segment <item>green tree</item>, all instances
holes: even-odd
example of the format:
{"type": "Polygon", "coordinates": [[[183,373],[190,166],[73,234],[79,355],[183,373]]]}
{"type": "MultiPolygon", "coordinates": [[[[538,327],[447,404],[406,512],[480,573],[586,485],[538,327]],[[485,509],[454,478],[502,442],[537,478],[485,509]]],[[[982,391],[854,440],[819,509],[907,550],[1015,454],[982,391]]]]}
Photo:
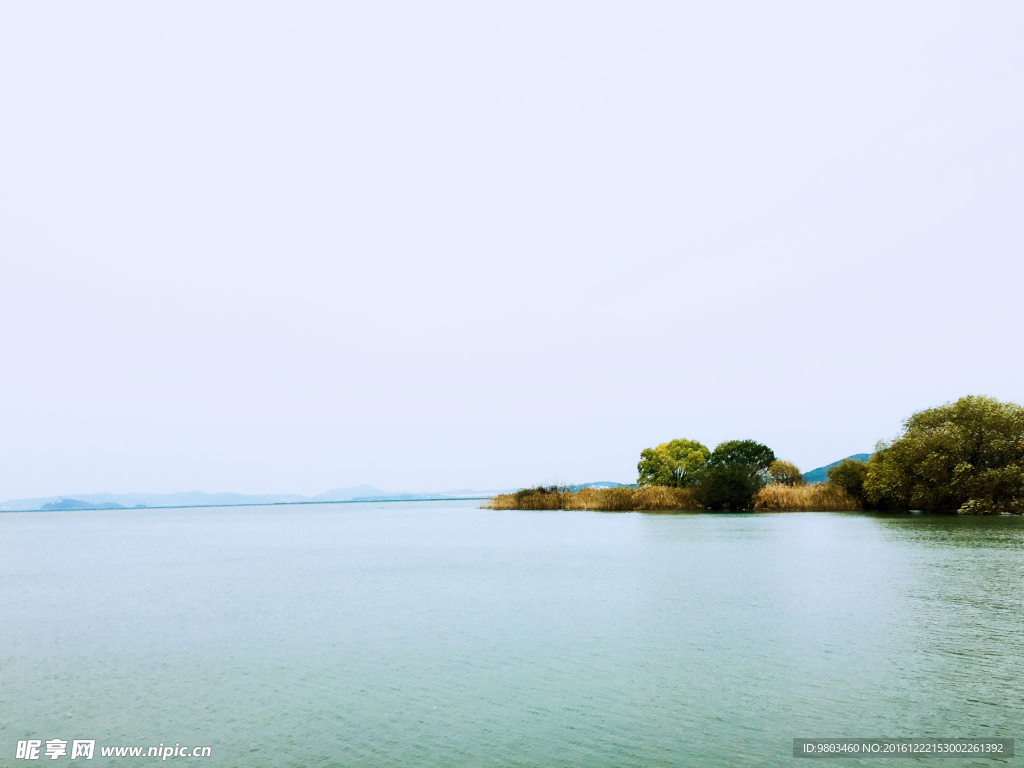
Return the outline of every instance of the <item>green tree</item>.
{"type": "Polygon", "coordinates": [[[638,472],[638,484],[675,487],[684,487],[692,484],[700,470],[708,459],[711,453],[709,449],[699,442],[683,439],[677,439],[661,444],[654,448],[644,449],[641,453],[641,459],[637,466],[638,472]]]}
{"type": "Polygon", "coordinates": [[[775,460],[769,466],[767,472],[767,477],[770,482],[778,485],[793,486],[800,486],[807,485],[800,470],[792,463],[780,460],[775,460]]]}
{"type": "Polygon", "coordinates": [[[723,442],[715,448],[701,472],[698,484],[698,498],[701,504],[709,509],[724,510],[750,509],[753,497],[765,484],[769,467],[776,459],[773,451],[766,446],[751,440],[723,442]]]}
{"type": "Polygon", "coordinates": [[[851,458],[847,458],[842,460],[835,465],[827,468],[826,471],[828,482],[841,488],[854,498],[860,501],[864,501],[864,482],[868,468],[866,463],[851,458]]]}
{"type": "Polygon", "coordinates": [[[906,420],[903,433],[889,444],[881,443],[869,461],[864,482],[864,493],[869,503],[883,509],[913,509],[970,514],[1024,511],[1024,408],[1016,404],[979,396],[967,396],[955,402],[916,413],[906,420]]]}

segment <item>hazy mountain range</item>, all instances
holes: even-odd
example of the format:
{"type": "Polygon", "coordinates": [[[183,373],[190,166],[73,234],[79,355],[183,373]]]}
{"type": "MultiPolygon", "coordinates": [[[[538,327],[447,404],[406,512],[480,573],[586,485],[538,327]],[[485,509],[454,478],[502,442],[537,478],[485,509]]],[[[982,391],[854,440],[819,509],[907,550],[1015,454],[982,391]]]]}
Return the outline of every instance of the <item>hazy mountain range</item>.
{"type": "Polygon", "coordinates": [[[293,503],[343,502],[364,500],[454,498],[488,494],[467,489],[461,489],[447,493],[408,494],[404,493],[391,494],[369,485],[361,485],[353,487],[333,489],[322,494],[310,497],[297,494],[274,494],[252,495],[233,493],[209,493],[194,491],[165,494],[137,493],[121,494],[104,493],[71,495],[11,500],[0,504],[0,511],[19,511],[51,509],[87,509],[149,507],[180,507],[277,504],[293,503]]]}
{"type": "MultiPolygon", "coordinates": [[[[125,494],[98,493],[17,499],[0,503],[0,511],[15,511],[140,508],[287,504],[368,501],[452,499],[457,498],[482,498],[515,489],[487,490],[461,489],[445,492],[421,493],[388,493],[367,484],[353,487],[334,489],[313,497],[296,494],[275,494],[249,495],[233,493],[209,493],[194,491],[165,494],[135,493],[125,494]]],[[[616,487],[619,483],[600,482],[583,484],[598,487],[616,487]]]]}

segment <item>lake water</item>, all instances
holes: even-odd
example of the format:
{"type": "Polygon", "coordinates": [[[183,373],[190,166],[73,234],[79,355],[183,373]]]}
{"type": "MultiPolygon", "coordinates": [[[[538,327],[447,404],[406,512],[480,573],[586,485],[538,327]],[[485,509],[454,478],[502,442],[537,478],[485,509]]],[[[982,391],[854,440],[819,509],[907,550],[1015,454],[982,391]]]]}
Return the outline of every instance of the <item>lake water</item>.
{"type": "MultiPolygon", "coordinates": [[[[156,765],[158,758],[101,758],[99,745],[209,745],[211,758],[168,758],[164,764],[227,766],[791,766],[793,737],[1024,737],[1024,519],[849,514],[669,515],[556,512],[501,512],[475,509],[478,501],[0,514],[0,766],[41,764],[14,759],[17,740],[96,739],[96,758],[85,765],[156,765]]],[[[888,760],[829,760],[825,764],[893,764],[888,760]]]]}

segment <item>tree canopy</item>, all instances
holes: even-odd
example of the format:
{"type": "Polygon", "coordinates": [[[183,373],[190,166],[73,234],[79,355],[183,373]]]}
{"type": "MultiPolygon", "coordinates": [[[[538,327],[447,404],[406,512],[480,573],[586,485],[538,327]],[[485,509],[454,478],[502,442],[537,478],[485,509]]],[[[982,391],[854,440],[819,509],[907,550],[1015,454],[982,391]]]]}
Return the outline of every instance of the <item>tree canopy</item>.
{"type": "Polygon", "coordinates": [[[773,483],[778,485],[793,486],[800,486],[807,485],[800,470],[792,463],[780,460],[775,460],[769,466],[767,472],[768,479],[773,483]]]}
{"type": "Polygon", "coordinates": [[[644,485],[679,487],[685,487],[694,483],[699,472],[711,455],[711,451],[701,443],[685,439],[675,439],[652,448],[644,449],[641,453],[641,459],[637,466],[638,472],[638,485],[644,485]]]}
{"type": "Polygon", "coordinates": [[[698,492],[700,501],[707,509],[728,510],[750,509],[753,497],[765,484],[769,467],[776,459],[773,451],[766,446],[751,440],[725,442],[718,445],[712,453],[700,474],[698,492]]]}
{"type": "Polygon", "coordinates": [[[864,482],[864,493],[869,503],[883,509],[911,509],[968,514],[1019,511],[1024,507],[1024,407],[987,397],[967,396],[955,402],[916,413],[906,420],[903,433],[889,444],[881,443],[869,461],[864,482]]]}
{"type": "Polygon", "coordinates": [[[867,464],[852,458],[846,458],[831,466],[826,469],[828,482],[841,488],[852,497],[860,502],[864,501],[864,481],[867,471],[867,464]]]}
{"type": "Polygon", "coordinates": [[[735,440],[721,443],[714,450],[709,458],[708,463],[709,468],[714,466],[729,467],[743,467],[755,472],[763,478],[771,464],[776,460],[774,452],[766,446],[753,440],[735,440]]]}

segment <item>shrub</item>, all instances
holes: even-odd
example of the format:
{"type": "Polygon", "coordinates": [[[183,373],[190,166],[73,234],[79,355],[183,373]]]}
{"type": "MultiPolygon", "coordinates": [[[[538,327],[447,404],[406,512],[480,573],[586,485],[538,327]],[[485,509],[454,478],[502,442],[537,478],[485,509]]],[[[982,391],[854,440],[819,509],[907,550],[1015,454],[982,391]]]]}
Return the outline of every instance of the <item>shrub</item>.
{"type": "Polygon", "coordinates": [[[864,482],[867,472],[867,464],[855,459],[847,458],[826,469],[826,474],[828,478],[828,483],[841,488],[852,497],[862,502],[864,498],[864,482]]]}
{"type": "Polygon", "coordinates": [[[767,476],[770,482],[777,485],[794,486],[802,486],[806,484],[802,474],[798,468],[792,463],[780,460],[775,460],[769,466],[767,472],[767,476]]]}

